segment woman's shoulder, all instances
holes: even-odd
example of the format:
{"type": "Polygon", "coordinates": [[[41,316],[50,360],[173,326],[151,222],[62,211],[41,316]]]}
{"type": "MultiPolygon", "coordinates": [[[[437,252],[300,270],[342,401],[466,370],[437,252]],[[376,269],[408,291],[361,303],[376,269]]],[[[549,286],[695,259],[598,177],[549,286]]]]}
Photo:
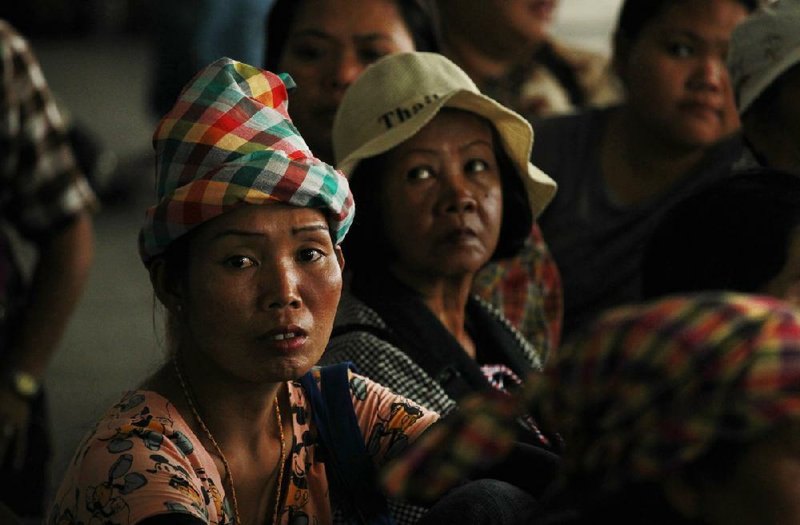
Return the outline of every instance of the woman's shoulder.
{"type": "Polygon", "coordinates": [[[221,481],[213,461],[169,400],[152,391],[138,390],[128,392],[106,412],[80,445],[67,470],[51,511],[53,518],[68,516],[88,522],[100,517],[125,523],[137,521],[148,516],[171,512],[205,518],[211,514],[222,515],[223,490],[221,481]]]}

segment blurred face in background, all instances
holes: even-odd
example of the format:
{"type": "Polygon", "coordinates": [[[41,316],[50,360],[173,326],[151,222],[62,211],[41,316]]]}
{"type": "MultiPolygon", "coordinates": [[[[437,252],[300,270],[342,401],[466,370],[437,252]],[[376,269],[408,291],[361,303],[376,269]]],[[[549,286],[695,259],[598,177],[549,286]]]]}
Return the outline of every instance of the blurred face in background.
{"type": "Polygon", "coordinates": [[[415,50],[413,38],[393,0],[303,0],[296,14],[279,63],[280,70],[289,73],[298,85],[292,94],[290,110],[293,120],[314,154],[326,162],[333,163],[331,136],[333,119],[345,91],[367,66],[386,55],[415,50]]]}
{"type": "Polygon", "coordinates": [[[482,48],[489,54],[501,53],[505,55],[518,53],[520,48],[526,49],[541,42],[548,35],[548,31],[558,5],[558,0],[437,0],[442,19],[442,26],[447,40],[447,33],[458,33],[462,37],[471,38],[474,45],[482,48]]]}
{"type": "Polygon", "coordinates": [[[633,41],[617,40],[615,52],[615,65],[627,91],[626,110],[634,123],[671,144],[687,148],[705,147],[735,132],[740,127],[725,61],[732,29],[748,14],[746,8],[735,0],[684,0],[668,3],[657,17],[652,18],[633,41]]]}

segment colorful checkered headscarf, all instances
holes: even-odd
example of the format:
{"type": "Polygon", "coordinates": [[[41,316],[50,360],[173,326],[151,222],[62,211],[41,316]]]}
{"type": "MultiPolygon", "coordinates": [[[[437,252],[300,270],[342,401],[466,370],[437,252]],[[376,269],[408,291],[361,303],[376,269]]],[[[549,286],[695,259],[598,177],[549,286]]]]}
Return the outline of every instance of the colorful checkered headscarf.
{"type": "Polygon", "coordinates": [[[696,461],[719,442],[747,442],[758,438],[779,423],[800,418],[800,315],[789,306],[769,298],[726,293],[707,293],[692,296],[668,298],[639,307],[622,307],[602,316],[591,328],[558,353],[535,388],[541,420],[561,433],[566,444],[563,477],[569,487],[587,485],[610,493],[634,482],[655,481],[696,461]]]}
{"type": "Polygon", "coordinates": [[[184,89],[173,108],[159,123],[153,139],[156,156],[156,187],[159,203],[147,210],[139,241],[140,254],[145,264],[164,251],[170,243],[193,228],[243,203],[259,205],[274,202],[321,209],[327,214],[334,242],[340,244],[353,220],[354,202],[345,177],[328,165],[314,157],[287,114],[288,99],[287,88],[295,85],[288,75],[277,75],[224,57],[203,69],[184,89]]]}

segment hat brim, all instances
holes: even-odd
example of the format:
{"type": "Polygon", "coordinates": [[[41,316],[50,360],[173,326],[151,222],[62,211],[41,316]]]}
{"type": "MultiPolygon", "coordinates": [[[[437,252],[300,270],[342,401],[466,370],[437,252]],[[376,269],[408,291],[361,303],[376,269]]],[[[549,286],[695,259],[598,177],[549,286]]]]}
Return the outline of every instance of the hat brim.
{"type": "Polygon", "coordinates": [[[753,102],[761,96],[766,89],[791,68],[800,62],[800,46],[788,54],[781,60],[773,65],[768,72],[766,72],[754,84],[743,91],[739,105],[739,113],[743,115],[751,106],[753,102]]]}
{"type": "Polygon", "coordinates": [[[555,195],[557,186],[554,180],[530,162],[530,158],[533,139],[533,131],[530,125],[524,118],[488,97],[468,90],[462,89],[448,93],[422,108],[414,117],[396,125],[384,133],[365,143],[345,157],[336,167],[350,177],[360,161],[385,153],[415,135],[437,115],[444,107],[464,110],[487,119],[496,129],[501,139],[503,148],[511,160],[526,189],[528,199],[534,218],[540,215],[555,195]]]}

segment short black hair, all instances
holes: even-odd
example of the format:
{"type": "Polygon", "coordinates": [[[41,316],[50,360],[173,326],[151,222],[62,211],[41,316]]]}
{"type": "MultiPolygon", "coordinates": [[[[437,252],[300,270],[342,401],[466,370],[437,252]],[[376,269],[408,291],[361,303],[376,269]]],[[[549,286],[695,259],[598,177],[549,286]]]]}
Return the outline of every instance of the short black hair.
{"type": "Polygon", "coordinates": [[[730,176],[683,200],[674,206],[661,218],[645,246],[642,264],[642,293],[646,299],[670,294],[708,290],[728,290],[746,293],[758,293],[785,265],[792,233],[800,226],[800,176],[768,168],[761,168],[730,176]]]}
{"type": "MultiPolygon", "coordinates": [[[[298,10],[302,6],[303,0],[276,0],[269,12],[266,23],[266,35],[265,68],[271,71],[278,71],[279,63],[298,10]]],[[[438,47],[434,24],[429,8],[422,0],[394,0],[397,7],[413,40],[416,51],[438,52],[438,47]]]]}
{"type": "MultiPolygon", "coordinates": [[[[628,42],[634,42],[638,37],[643,29],[654,19],[659,16],[664,9],[670,5],[682,2],[692,2],[696,0],[625,0],[620,10],[614,34],[615,41],[620,38],[624,39],[628,42]]],[[[759,0],[736,0],[746,8],[748,12],[754,11],[760,4],[759,0]]]]}
{"type": "MultiPolygon", "coordinates": [[[[385,265],[391,258],[393,254],[386,238],[382,210],[378,201],[386,165],[386,153],[360,161],[349,178],[357,210],[354,221],[342,245],[342,249],[348,267],[356,273],[362,265],[366,269],[377,264],[385,265]]],[[[503,211],[498,244],[491,259],[496,260],[516,256],[531,233],[533,225],[533,216],[524,184],[515,167],[503,148],[499,134],[492,126],[494,149],[501,180],[503,211]]]]}

